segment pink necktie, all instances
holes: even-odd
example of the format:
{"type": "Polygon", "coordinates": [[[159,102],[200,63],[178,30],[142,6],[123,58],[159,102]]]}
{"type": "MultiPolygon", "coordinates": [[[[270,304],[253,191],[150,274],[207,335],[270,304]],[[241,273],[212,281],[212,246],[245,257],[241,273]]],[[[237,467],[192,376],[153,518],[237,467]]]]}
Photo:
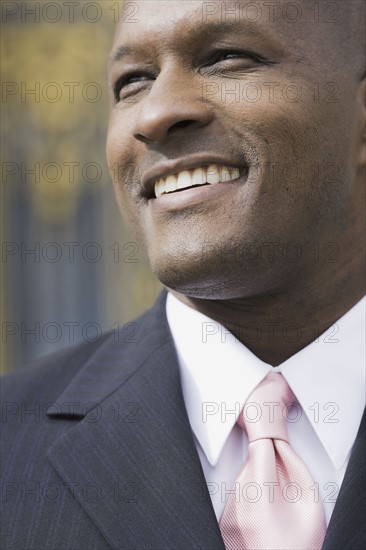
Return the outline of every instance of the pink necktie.
{"type": "Polygon", "coordinates": [[[220,528],[225,544],[226,550],[316,550],[321,549],[326,530],[326,526],[323,506],[314,489],[314,482],[308,469],[288,443],[286,420],[290,406],[294,399],[293,393],[282,375],[271,372],[254,390],[243,409],[238,420],[239,425],[247,431],[249,440],[248,457],[236,481],[234,490],[229,494],[225,508],[220,521],[220,528]]]}

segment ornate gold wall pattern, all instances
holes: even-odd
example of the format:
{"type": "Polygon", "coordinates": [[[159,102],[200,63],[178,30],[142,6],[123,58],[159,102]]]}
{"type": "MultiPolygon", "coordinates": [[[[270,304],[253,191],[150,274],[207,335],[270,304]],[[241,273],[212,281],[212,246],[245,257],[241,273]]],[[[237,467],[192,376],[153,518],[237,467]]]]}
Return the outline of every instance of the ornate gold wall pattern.
{"type": "Polygon", "coordinates": [[[17,144],[11,142],[20,138],[26,141],[26,158],[20,160],[27,165],[20,165],[16,176],[29,183],[30,199],[40,215],[49,223],[67,223],[74,214],[79,196],[84,185],[99,185],[108,180],[105,167],[104,148],[101,138],[105,131],[107,120],[107,86],[105,72],[105,58],[111,43],[112,19],[108,24],[93,24],[82,21],[67,23],[48,24],[44,22],[37,24],[18,24],[6,29],[2,50],[3,86],[8,112],[8,123],[21,125],[23,135],[18,137],[16,132],[3,128],[10,142],[8,147],[16,149],[17,144]]]}
{"type": "Polygon", "coordinates": [[[6,371],[70,343],[65,336],[64,323],[77,322],[80,329],[89,322],[98,322],[104,331],[117,324],[123,325],[152,304],[161,287],[152,274],[144,256],[120,219],[105,159],[105,144],[108,120],[108,92],[106,72],[106,59],[112,44],[116,16],[120,13],[129,20],[133,19],[133,1],[126,4],[114,0],[76,1],[73,19],[63,0],[13,1],[0,3],[2,18],[1,48],[2,88],[1,118],[2,166],[1,192],[4,227],[3,238],[15,252],[8,255],[1,264],[2,321],[14,328],[14,335],[8,335],[2,342],[2,370],[6,371]],[[53,346],[42,337],[42,329],[49,323],[56,323],[61,329],[63,338],[53,346]],[[88,262],[81,253],[90,241],[102,252],[99,262],[88,262]],[[53,263],[47,259],[47,250],[54,250],[60,250],[60,261],[53,263]],[[130,241],[136,251],[136,263],[129,263],[127,259],[130,241]],[[75,261],[68,260],[68,242],[75,242],[75,261]],[[35,334],[25,335],[39,323],[41,339],[35,342],[35,334]],[[47,20],[57,15],[57,8],[62,11],[62,18],[53,24],[47,20]],[[94,23],[89,21],[96,15],[95,5],[102,15],[94,23]],[[114,258],[116,245],[120,252],[118,259],[114,258]],[[32,251],[23,258],[22,249],[32,251]]]}

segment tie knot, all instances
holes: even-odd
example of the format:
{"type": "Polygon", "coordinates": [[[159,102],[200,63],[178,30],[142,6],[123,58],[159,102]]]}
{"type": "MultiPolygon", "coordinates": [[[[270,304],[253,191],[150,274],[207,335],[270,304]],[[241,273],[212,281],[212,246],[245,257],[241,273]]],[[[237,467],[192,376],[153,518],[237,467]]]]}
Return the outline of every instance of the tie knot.
{"type": "Polygon", "coordinates": [[[293,393],[286,381],[281,374],[275,373],[269,373],[266,377],[254,390],[246,402],[242,410],[238,420],[238,424],[247,431],[249,442],[265,438],[288,440],[286,421],[288,417],[288,412],[294,399],[293,393]]]}

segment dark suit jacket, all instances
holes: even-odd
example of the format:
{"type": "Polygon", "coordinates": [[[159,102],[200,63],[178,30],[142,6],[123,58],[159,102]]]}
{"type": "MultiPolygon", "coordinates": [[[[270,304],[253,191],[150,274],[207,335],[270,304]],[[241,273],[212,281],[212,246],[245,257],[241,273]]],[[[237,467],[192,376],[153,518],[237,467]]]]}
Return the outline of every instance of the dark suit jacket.
{"type": "MultiPolygon", "coordinates": [[[[176,354],[165,314],[165,292],[154,307],[129,327],[117,333],[108,333],[96,343],[83,343],[47,357],[2,379],[3,398],[2,445],[2,549],[103,550],[112,549],[225,550],[208,492],[183,401],[176,354]]],[[[365,547],[364,507],[365,489],[364,463],[365,431],[361,429],[355,443],[348,468],[324,543],[324,549],[357,550],[365,547]]]]}

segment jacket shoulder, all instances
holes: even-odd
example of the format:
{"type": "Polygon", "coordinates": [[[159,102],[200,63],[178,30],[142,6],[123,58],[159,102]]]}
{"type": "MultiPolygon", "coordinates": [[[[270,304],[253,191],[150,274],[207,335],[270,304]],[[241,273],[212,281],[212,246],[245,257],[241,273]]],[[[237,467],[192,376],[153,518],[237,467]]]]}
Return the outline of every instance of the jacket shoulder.
{"type": "Polygon", "coordinates": [[[117,331],[110,331],[105,333],[94,342],[86,342],[70,345],[56,352],[44,356],[2,376],[0,380],[0,389],[2,396],[2,400],[19,402],[28,401],[33,402],[47,396],[47,399],[55,399],[94,355],[108,355],[108,352],[122,354],[126,351],[136,354],[136,349],[141,348],[142,341],[147,350],[151,347],[150,339],[161,338],[157,333],[163,331],[164,335],[168,334],[167,323],[165,316],[165,306],[166,292],[162,292],[154,306],[135,319],[126,324],[117,331]]]}
{"type": "Polygon", "coordinates": [[[0,388],[3,400],[27,398],[31,399],[41,391],[43,386],[50,386],[52,381],[52,385],[55,389],[56,393],[73,378],[93,354],[111,337],[111,333],[105,333],[98,341],[92,342],[83,342],[67,346],[58,351],[43,356],[22,366],[14,371],[3,375],[0,380],[0,388]]]}

